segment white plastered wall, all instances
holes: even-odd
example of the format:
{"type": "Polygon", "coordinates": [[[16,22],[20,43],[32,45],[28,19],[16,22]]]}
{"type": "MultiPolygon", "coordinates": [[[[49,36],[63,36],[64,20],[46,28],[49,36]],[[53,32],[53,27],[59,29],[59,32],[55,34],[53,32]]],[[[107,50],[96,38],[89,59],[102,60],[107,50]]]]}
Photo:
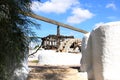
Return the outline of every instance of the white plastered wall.
{"type": "Polygon", "coordinates": [[[87,49],[86,47],[85,54],[83,54],[82,58],[87,60],[85,61],[81,64],[84,65],[84,62],[85,62],[86,65],[86,61],[88,61],[86,66],[85,64],[85,68],[86,67],[83,71],[87,71],[88,73],[88,77],[94,80],[120,80],[120,75],[119,77],[120,73],[120,21],[116,22],[112,22],[101,25],[92,31],[88,40],[87,49]]]}
{"type": "Polygon", "coordinates": [[[50,50],[41,50],[43,51],[38,52],[40,51],[37,52],[40,53],[38,57],[39,63],[39,64],[43,65],[47,65],[60,66],[64,65],[65,66],[79,66],[80,64],[81,57],[81,53],[77,54],[69,53],[61,52],[57,52],[50,50]]]}
{"type": "Polygon", "coordinates": [[[93,80],[93,76],[92,63],[92,57],[91,52],[92,54],[91,49],[92,48],[91,45],[92,43],[91,42],[90,33],[86,33],[88,34],[85,34],[82,40],[82,53],[81,64],[80,68],[81,72],[87,72],[88,76],[89,79],[93,80]]]}

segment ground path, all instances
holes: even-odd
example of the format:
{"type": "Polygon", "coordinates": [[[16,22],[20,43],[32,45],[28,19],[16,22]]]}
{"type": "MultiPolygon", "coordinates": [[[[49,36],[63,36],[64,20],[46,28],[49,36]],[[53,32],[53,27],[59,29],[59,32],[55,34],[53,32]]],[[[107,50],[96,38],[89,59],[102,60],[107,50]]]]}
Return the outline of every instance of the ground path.
{"type": "Polygon", "coordinates": [[[29,66],[31,69],[30,74],[29,72],[28,79],[26,80],[87,80],[87,78],[85,74],[80,72],[78,72],[78,67],[74,67],[62,66],[49,66],[45,65],[47,66],[43,66],[36,64],[29,64],[29,66]]]}

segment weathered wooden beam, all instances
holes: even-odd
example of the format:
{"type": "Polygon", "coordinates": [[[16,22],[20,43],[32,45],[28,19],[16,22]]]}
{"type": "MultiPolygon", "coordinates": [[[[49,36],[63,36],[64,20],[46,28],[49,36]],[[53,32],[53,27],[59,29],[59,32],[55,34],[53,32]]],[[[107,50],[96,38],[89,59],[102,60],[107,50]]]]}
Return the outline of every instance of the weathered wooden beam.
{"type": "Polygon", "coordinates": [[[42,16],[37,15],[33,13],[24,12],[23,14],[30,17],[43,21],[53,24],[66,28],[76,31],[83,33],[89,33],[87,31],[77,28],[74,27],[60,22],[50,19],[47,18],[42,16]]]}

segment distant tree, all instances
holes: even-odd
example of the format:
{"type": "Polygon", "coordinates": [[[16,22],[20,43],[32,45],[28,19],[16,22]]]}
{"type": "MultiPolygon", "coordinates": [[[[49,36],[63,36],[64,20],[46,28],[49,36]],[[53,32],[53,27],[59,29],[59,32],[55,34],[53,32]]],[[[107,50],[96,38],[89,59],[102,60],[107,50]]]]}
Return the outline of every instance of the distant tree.
{"type": "Polygon", "coordinates": [[[31,0],[0,0],[0,80],[10,80],[11,76],[16,68],[19,68],[21,66],[20,64],[22,60],[23,60],[25,55],[25,51],[28,47],[28,40],[27,36],[30,35],[34,35],[34,34],[31,30],[31,29],[30,25],[35,24],[29,20],[25,15],[20,14],[20,12],[25,12],[23,11],[31,12],[30,10],[30,6],[31,0]]]}

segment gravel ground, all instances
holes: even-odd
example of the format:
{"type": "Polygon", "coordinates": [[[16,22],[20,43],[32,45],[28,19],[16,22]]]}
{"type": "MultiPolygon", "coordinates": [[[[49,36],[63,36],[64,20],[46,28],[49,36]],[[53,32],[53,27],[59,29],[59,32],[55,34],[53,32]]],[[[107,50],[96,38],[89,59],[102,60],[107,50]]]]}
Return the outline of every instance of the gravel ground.
{"type": "Polygon", "coordinates": [[[39,65],[36,63],[30,63],[29,61],[29,66],[31,69],[30,74],[29,72],[28,79],[26,80],[87,80],[87,78],[86,73],[78,72],[79,67],[77,65],[76,67],[74,66],[75,67],[65,66],[49,66],[45,65],[47,66],[39,65]]]}

